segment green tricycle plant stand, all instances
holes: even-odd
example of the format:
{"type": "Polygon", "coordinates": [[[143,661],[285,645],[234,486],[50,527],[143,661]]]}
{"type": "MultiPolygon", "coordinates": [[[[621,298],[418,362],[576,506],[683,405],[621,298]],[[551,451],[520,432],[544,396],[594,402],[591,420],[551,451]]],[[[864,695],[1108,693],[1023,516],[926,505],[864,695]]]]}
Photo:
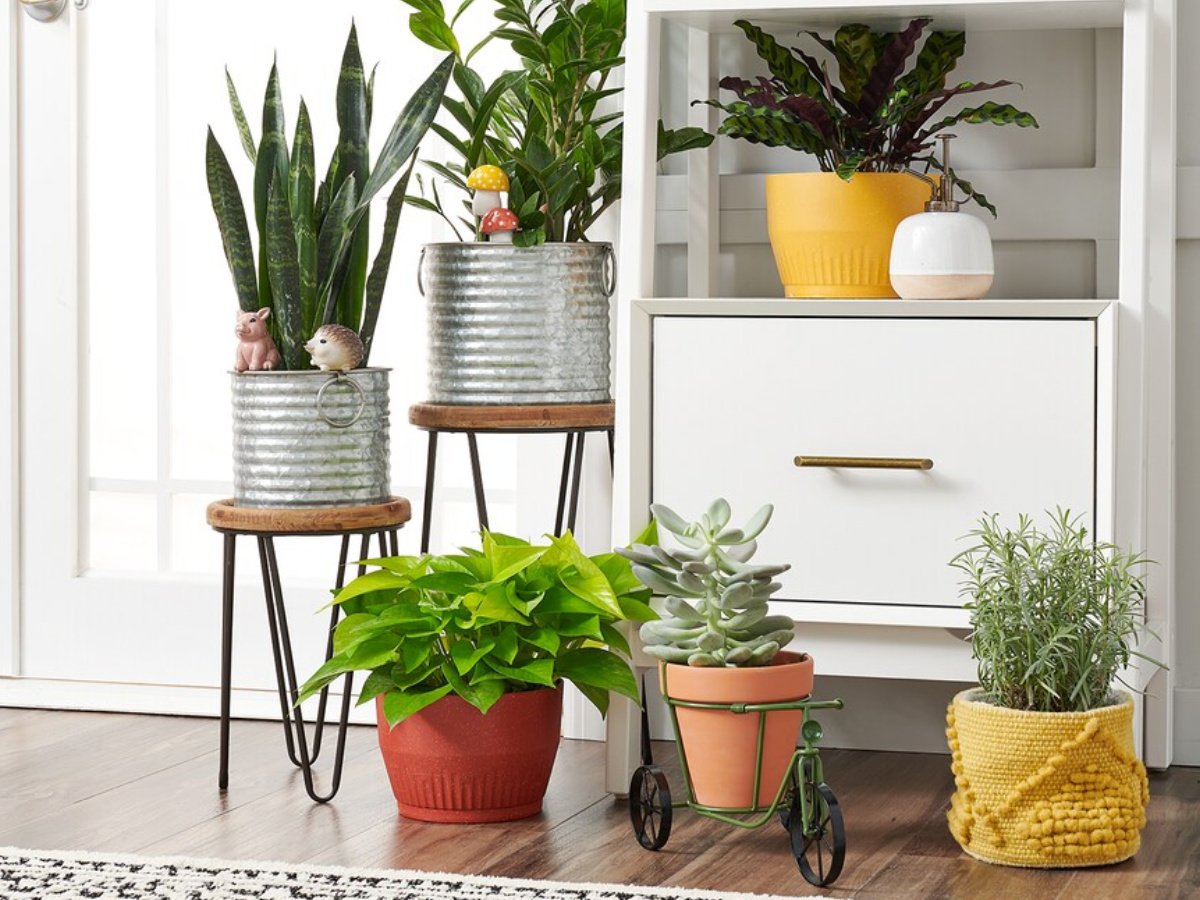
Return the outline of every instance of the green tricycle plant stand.
{"type": "Polygon", "coordinates": [[[674,809],[686,807],[705,817],[742,828],[759,828],[777,815],[791,839],[791,849],[804,880],[816,886],[830,886],[839,876],[843,866],[846,845],[843,817],[836,797],[825,781],[818,745],[824,733],[821,724],[810,714],[815,710],[844,708],[842,699],[814,700],[809,696],[796,700],[766,703],[703,703],[672,698],[666,680],[668,666],[662,664],[663,693],[671,715],[673,732],[680,735],[677,708],[724,711],[739,715],[758,715],[758,731],[753,798],[759,797],[764,741],[768,715],[773,712],[802,711],[801,741],[770,804],[736,808],[711,807],[696,803],[684,742],[678,739],[677,744],[687,799],[674,800],[664,771],[652,762],[644,704],[642,750],[643,764],[634,772],[629,791],[629,810],[632,827],[640,845],[649,850],[660,850],[669,840],[674,809]]]}

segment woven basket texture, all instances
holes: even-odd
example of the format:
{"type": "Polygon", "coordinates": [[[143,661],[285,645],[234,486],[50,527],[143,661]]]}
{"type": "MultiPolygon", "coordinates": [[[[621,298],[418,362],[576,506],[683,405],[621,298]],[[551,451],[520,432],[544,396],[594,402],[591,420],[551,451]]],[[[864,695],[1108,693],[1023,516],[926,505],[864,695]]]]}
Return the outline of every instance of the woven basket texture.
{"type": "Polygon", "coordinates": [[[950,832],[967,853],[987,862],[1026,867],[1059,868],[1112,864],[1132,857],[1138,851],[1149,795],[1146,771],[1133,749],[1133,697],[1122,693],[1115,704],[1086,712],[1048,713],[1009,709],[984,702],[982,690],[975,689],[957,694],[947,712],[947,733],[956,788],[948,815],[950,832]]]}

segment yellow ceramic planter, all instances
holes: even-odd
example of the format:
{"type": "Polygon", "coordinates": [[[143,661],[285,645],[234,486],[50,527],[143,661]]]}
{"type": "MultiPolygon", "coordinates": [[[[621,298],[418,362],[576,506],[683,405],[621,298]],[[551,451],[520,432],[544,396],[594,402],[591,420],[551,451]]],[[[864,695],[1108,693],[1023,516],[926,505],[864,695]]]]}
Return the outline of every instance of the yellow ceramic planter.
{"type": "Polygon", "coordinates": [[[982,692],[977,689],[957,694],[949,708],[947,732],[956,787],[948,817],[951,834],[970,855],[988,862],[1027,867],[1060,868],[1112,864],[1132,857],[1138,850],[1149,796],[1146,770],[1133,751],[1133,697],[1122,693],[1120,703],[1083,713],[1048,713],[1014,710],[981,702],[982,692]]]}
{"type": "Polygon", "coordinates": [[[923,210],[931,189],[917,178],[901,173],[857,174],[848,183],[832,173],[766,175],[766,199],[769,237],[787,298],[879,298],[896,297],[889,280],[889,262],[892,238],[900,221],[923,210]]]}

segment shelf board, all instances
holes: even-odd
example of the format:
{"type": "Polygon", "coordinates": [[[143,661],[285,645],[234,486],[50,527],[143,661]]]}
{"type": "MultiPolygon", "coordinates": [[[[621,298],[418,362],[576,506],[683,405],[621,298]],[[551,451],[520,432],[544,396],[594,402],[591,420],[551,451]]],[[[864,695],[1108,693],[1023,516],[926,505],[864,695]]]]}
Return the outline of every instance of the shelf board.
{"type": "Polygon", "coordinates": [[[1095,319],[1117,300],[1074,299],[1064,300],[1040,299],[996,299],[929,301],[913,301],[894,299],[841,299],[837,300],[766,298],[644,298],[633,301],[636,307],[651,315],[706,316],[796,317],[996,318],[1095,319]]]}
{"type": "Polygon", "coordinates": [[[865,22],[879,28],[897,30],[913,18],[924,15],[932,16],[938,29],[988,30],[1082,29],[1122,27],[1124,8],[1122,0],[962,0],[902,0],[890,3],[876,0],[762,0],[740,5],[729,0],[645,0],[640,4],[630,6],[636,14],[638,7],[646,12],[710,31],[733,31],[732,22],[742,17],[760,23],[783,22],[823,28],[854,22],[865,22]]]}

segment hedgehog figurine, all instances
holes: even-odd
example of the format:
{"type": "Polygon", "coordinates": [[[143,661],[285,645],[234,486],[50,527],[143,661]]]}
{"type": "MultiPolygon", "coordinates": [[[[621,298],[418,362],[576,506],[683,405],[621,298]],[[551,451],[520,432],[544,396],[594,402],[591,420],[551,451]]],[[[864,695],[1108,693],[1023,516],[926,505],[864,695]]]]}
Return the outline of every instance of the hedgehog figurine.
{"type": "Polygon", "coordinates": [[[328,324],[320,327],[314,335],[303,347],[310,354],[313,366],[317,366],[322,371],[344,372],[357,368],[362,361],[364,354],[363,344],[358,335],[351,329],[338,324],[328,324]]]}

